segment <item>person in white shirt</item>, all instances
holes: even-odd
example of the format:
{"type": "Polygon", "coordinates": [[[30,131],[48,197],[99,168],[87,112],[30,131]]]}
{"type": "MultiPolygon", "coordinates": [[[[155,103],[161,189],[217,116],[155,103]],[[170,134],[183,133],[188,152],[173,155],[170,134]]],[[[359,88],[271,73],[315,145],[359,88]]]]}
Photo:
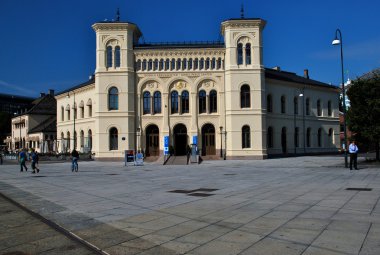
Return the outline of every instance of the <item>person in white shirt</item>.
{"type": "Polygon", "coordinates": [[[354,163],[354,166],[355,170],[358,170],[357,165],[357,158],[358,148],[356,144],[355,145],[355,141],[352,141],[350,145],[349,146],[350,162],[350,170],[352,170],[352,163],[354,163]]]}

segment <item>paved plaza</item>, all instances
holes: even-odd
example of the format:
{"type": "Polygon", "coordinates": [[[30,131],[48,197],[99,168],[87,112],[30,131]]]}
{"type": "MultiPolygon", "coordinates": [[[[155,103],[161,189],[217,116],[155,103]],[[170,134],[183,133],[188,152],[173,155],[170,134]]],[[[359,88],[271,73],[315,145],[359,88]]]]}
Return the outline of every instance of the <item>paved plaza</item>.
{"type": "MultiPolygon", "coordinates": [[[[210,255],[238,254],[243,255],[300,254],[309,255],[380,254],[380,167],[359,162],[359,171],[349,171],[343,167],[343,158],[336,156],[319,157],[301,157],[251,161],[251,160],[204,161],[201,165],[177,166],[166,166],[151,164],[124,167],[123,162],[80,162],[79,172],[73,174],[68,163],[41,164],[41,173],[33,175],[29,172],[20,172],[17,165],[0,165],[0,192],[6,196],[64,228],[108,254],[136,254],[169,255],[173,254],[210,255]],[[347,188],[364,188],[368,190],[347,190],[347,188]]],[[[36,246],[26,240],[17,240],[18,236],[3,232],[7,225],[2,220],[0,224],[0,255],[17,251],[29,254],[37,254],[36,246]]],[[[8,210],[0,210],[0,217],[9,221],[20,221],[23,217],[7,218],[8,210]]],[[[89,250],[76,247],[75,254],[88,254],[89,250]]]]}

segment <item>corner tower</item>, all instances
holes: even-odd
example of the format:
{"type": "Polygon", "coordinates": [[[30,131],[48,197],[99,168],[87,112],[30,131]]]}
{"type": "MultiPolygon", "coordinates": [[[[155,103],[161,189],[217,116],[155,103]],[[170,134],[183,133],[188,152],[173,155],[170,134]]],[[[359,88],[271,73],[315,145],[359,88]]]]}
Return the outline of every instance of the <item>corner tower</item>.
{"type": "Polygon", "coordinates": [[[134,61],[133,46],[138,40],[142,33],[135,24],[127,22],[118,21],[112,22],[101,22],[95,23],[92,27],[96,33],[96,59],[95,82],[95,94],[94,111],[96,136],[99,154],[97,156],[104,158],[118,158],[123,157],[123,151],[127,149],[133,149],[135,145],[135,80],[134,61]]]}
{"type": "Polygon", "coordinates": [[[264,20],[260,19],[240,18],[242,19],[230,19],[221,23],[221,32],[224,37],[226,51],[225,56],[226,125],[227,137],[227,157],[234,158],[244,157],[245,158],[267,158],[266,146],[265,117],[265,76],[263,63],[262,42],[262,32],[266,23],[264,20]]]}

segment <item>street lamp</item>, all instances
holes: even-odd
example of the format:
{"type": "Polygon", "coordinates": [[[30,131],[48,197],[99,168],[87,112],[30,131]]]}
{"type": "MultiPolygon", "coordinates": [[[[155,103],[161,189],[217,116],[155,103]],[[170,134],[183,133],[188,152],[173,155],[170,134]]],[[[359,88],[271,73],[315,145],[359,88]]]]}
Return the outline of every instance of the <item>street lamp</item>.
{"type": "MultiPolygon", "coordinates": [[[[296,115],[298,115],[298,97],[302,97],[303,99],[304,94],[303,89],[298,93],[297,94],[298,90],[296,88],[296,97],[294,99],[294,153],[296,157],[297,151],[297,147],[299,143],[298,134],[297,132],[296,134],[296,115]],[[297,99],[297,103],[296,105],[296,101],[297,99]]],[[[303,125],[304,123],[304,115],[303,116],[303,125]]],[[[304,108],[304,100],[303,102],[303,106],[304,108]]],[[[304,125],[303,127],[303,133],[304,131],[304,125]]],[[[304,109],[303,108],[303,113],[304,113],[304,109]]]]}
{"type": "Polygon", "coordinates": [[[220,126],[220,134],[221,138],[220,136],[221,145],[220,156],[222,159],[223,155],[223,149],[222,144],[223,146],[222,141],[223,127],[224,126],[220,126]]]}
{"type": "Polygon", "coordinates": [[[346,121],[346,107],[345,96],[344,77],[343,57],[343,43],[342,34],[340,30],[341,29],[336,29],[336,33],[335,38],[332,42],[332,45],[340,45],[341,61],[341,74],[342,86],[343,114],[344,135],[344,143],[343,147],[345,156],[345,168],[348,168],[348,164],[347,151],[346,146],[347,148],[347,140],[346,121]],[[338,35],[339,33],[339,37],[338,39],[338,35]]]}
{"type": "MultiPolygon", "coordinates": [[[[73,107],[74,112],[73,117],[73,139],[74,143],[73,145],[73,149],[76,149],[76,137],[75,128],[76,112],[76,107],[75,96],[75,92],[73,92],[73,98],[74,102],[73,107]]],[[[70,95],[68,91],[66,98],[69,99],[70,97],[70,95]]]]}

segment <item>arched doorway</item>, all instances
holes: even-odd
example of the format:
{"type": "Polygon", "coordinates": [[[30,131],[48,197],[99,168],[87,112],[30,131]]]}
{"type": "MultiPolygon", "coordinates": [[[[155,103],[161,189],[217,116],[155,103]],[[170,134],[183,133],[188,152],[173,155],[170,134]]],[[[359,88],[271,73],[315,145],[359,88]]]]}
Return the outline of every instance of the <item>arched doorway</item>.
{"type": "Polygon", "coordinates": [[[149,125],[146,129],[146,156],[159,156],[159,128],[155,125],[149,125]]]}
{"type": "Polygon", "coordinates": [[[173,130],[174,144],[174,152],[176,156],[179,156],[186,155],[187,141],[187,129],[185,125],[181,124],[177,124],[174,128],[173,130]]]}
{"type": "Polygon", "coordinates": [[[215,129],[213,125],[211,124],[205,124],[202,128],[201,132],[202,134],[202,155],[216,155],[215,140],[215,129]]]}
{"type": "Polygon", "coordinates": [[[282,128],[281,137],[282,153],[285,153],[283,154],[287,153],[287,146],[286,131],[286,127],[284,127],[282,128]]]}

